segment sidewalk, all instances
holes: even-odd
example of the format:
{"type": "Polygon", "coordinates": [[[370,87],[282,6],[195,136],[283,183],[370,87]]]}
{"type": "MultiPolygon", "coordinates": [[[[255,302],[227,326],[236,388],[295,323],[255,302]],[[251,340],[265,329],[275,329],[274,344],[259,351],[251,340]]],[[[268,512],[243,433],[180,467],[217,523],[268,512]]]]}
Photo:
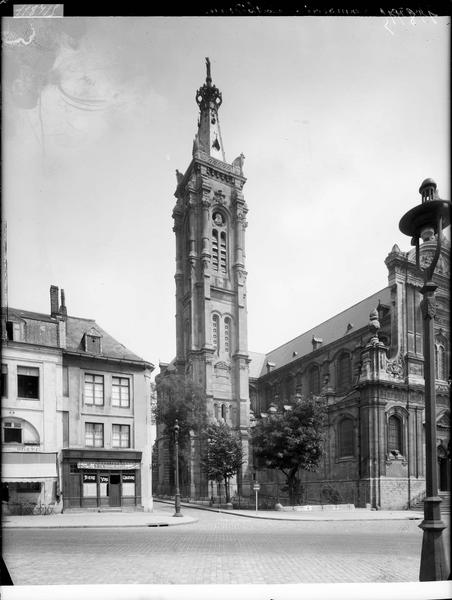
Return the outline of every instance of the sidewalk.
{"type": "MultiPolygon", "coordinates": [[[[284,521],[364,521],[387,520],[423,520],[423,512],[407,510],[401,511],[375,511],[363,508],[356,508],[352,510],[290,511],[262,510],[240,510],[236,509],[232,510],[220,509],[207,506],[183,502],[180,506],[194,509],[205,510],[217,513],[221,513],[244,517],[262,519],[284,521]]],[[[170,501],[158,500],[154,500],[154,504],[170,504],[170,501]]]]}
{"type": "MultiPolygon", "coordinates": [[[[154,512],[67,512],[62,514],[42,515],[28,515],[24,516],[12,515],[4,516],[2,522],[3,528],[38,528],[137,527],[160,527],[180,525],[195,523],[199,520],[185,514],[181,517],[174,517],[173,501],[154,500],[154,512]]],[[[423,513],[415,511],[375,511],[359,508],[352,510],[295,511],[243,510],[227,510],[189,503],[182,503],[182,508],[201,510],[247,518],[286,521],[374,521],[397,520],[423,520],[423,513]]],[[[446,526],[449,526],[449,520],[443,516],[446,526]]]]}
{"type": "Polygon", "coordinates": [[[173,517],[174,508],[168,507],[168,511],[140,512],[66,512],[62,514],[40,515],[29,515],[23,516],[13,515],[3,516],[1,525],[5,528],[87,528],[120,527],[160,527],[190,524],[199,520],[189,516],[173,517]]]}

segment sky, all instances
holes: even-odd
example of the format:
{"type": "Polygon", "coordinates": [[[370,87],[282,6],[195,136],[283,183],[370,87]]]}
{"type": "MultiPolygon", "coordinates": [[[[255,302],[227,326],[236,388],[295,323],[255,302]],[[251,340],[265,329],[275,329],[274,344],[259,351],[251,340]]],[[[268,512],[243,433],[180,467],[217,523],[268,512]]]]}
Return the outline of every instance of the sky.
{"type": "Polygon", "coordinates": [[[249,207],[246,249],[249,351],[266,353],[388,285],[384,260],[395,243],[407,252],[410,240],[397,229],[402,214],[420,202],[419,185],[427,176],[436,180],[441,197],[450,199],[449,47],[450,21],[448,17],[409,18],[363,17],[93,17],[53,19],[3,19],[2,85],[3,215],[8,227],[8,303],[11,307],[50,313],[49,286],[64,288],[69,315],[93,319],[125,346],[157,367],[175,355],[175,241],[171,214],[175,203],[176,169],[185,172],[190,162],[198,114],[194,93],[205,81],[205,57],[210,57],[213,82],[224,95],[219,117],[227,162],[244,153],[245,199],[249,207]]]}

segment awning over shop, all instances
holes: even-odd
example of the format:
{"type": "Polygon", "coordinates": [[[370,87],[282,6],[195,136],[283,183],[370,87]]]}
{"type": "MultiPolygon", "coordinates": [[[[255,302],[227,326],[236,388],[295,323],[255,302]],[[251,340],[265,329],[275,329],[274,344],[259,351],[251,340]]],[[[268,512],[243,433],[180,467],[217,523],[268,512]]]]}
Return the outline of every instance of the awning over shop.
{"type": "Polygon", "coordinates": [[[2,481],[36,481],[44,478],[53,477],[57,477],[56,458],[56,453],[22,452],[16,452],[12,453],[6,452],[2,452],[2,481]]]}

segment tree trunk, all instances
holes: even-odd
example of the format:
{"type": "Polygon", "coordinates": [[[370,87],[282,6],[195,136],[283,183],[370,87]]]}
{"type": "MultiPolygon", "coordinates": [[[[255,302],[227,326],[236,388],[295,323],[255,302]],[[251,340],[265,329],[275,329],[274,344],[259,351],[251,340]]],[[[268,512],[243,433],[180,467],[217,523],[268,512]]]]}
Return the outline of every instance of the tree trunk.
{"type": "Polygon", "coordinates": [[[230,501],[229,481],[229,478],[224,478],[225,483],[225,487],[226,503],[229,503],[230,501]]]}
{"type": "Polygon", "coordinates": [[[289,496],[289,502],[291,506],[295,506],[297,499],[299,487],[299,482],[297,477],[297,473],[298,469],[291,469],[287,477],[288,490],[289,496]]]}

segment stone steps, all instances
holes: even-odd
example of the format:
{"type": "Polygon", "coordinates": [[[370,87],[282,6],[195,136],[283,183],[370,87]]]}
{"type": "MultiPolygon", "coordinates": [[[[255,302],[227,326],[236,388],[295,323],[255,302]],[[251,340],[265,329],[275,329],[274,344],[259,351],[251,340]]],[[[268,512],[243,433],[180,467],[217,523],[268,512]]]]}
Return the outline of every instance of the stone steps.
{"type": "MultiPolygon", "coordinates": [[[[446,514],[450,514],[450,492],[446,491],[441,491],[437,494],[441,497],[442,501],[440,505],[440,509],[441,513],[446,514]]],[[[411,510],[422,511],[424,506],[424,500],[422,499],[411,505],[411,510]]]]}

